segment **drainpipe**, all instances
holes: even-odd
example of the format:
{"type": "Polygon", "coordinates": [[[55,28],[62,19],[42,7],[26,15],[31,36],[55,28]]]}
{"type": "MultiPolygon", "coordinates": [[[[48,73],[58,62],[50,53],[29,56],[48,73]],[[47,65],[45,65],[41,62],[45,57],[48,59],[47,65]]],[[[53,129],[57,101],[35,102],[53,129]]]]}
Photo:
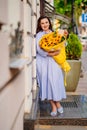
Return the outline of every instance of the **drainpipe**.
{"type": "Polygon", "coordinates": [[[45,0],[40,0],[40,16],[45,15],[45,0]]]}

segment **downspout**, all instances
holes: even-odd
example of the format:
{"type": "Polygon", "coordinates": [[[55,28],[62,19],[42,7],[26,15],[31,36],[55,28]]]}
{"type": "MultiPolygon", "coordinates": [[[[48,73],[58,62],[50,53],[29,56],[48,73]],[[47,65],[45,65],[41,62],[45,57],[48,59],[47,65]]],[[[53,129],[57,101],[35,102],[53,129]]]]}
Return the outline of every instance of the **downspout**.
{"type": "Polygon", "coordinates": [[[40,16],[45,15],[45,0],[40,0],[40,16]]]}

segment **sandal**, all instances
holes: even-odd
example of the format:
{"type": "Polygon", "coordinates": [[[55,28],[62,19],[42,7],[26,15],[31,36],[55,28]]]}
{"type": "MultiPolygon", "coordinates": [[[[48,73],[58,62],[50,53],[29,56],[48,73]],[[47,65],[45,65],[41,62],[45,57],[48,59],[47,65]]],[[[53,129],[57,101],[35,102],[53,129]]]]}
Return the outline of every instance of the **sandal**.
{"type": "Polygon", "coordinates": [[[57,111],[53,112],[51,112],[50,115],[54,117],[57,115],[57,111]]]}
{"type": "Polygon", "coordinates": [[[61,114],[63,113],[63,107],[61,107],[56,110],[61,114]]]}

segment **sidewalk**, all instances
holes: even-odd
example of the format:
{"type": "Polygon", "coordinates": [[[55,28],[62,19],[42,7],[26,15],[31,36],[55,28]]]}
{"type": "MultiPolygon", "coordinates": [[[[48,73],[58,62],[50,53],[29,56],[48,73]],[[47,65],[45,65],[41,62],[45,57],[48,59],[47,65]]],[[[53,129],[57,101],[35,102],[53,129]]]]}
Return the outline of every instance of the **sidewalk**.
{"type": "Polygon", "coordinates": [[[36,125],[35,130],[87,130],[87,126],[58,126],[44,125],[40,125],[38,126],[37,127],[36,125]]]}
{"type": "Polygon", "coordinates": [[[74,95],[72,94],[77,95],[87,95],[87,51],[83,51],[82,56],[82,65],[83,75],[85,76],[81,77],[80,77],[77,88],[75,92],[67,92],[67,94],[69,94],[74,95]]]}
{"type": "Polygon", "coordinates": [[[77,88],[75,92],[67,92],[68,95],[87,95],[87,70],[85,73],[84,71],[84,75],[81,79],[80,77],[77,88]]]}
{"type": "Polygon", "coordinates": [[[76,93],[75,91],[76,94],[87,95],[87,71],[86,73],[85,71],[84,76],[83,78],[80,78],[77,88],[76,93]]]}

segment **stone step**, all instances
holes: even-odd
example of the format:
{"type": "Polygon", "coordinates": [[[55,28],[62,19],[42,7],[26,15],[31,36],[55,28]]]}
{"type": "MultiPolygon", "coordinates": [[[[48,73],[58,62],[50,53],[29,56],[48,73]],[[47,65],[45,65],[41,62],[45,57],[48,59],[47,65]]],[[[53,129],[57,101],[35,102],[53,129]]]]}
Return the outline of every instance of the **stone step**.
{"type": "Polygon", "coordinates": [[[55,117],[51,117],[50,115],[51,109],[50,103],[47,101],[43,101],[43,102],[39,100],[39,109],[37,118],[36,123],[39,123],[41,125],[74,125],[87,126],[87,97],[83,95],[68,95],[66,100],[64,100],[61,102],[61,106],[62,105],[64,109],[64,113],[63,114],[59,114],[55,117]]]}
{"type": "Polygon", "coordinates": [[[46,101],[42,101],[38,100],[37,105],[37,112],[34,107],[33,109],[32,107],[33,113],[32,111],[33,116],[29,116],[32,118],[26,118],[25,123],[25,129],[23,130],[35,130],[35,126],[41,125],[56,126],[60,126],[64,125],[66,126],[70,125],[75,126],[87,126],[87,97],[83,95],[67,95],[67,99],[62,101],[61,100],[61,105],[62,105],[64,109],[64,113],[63,114],[59,114],[55,117],[51,117],[50,114],[51,110],[51,106],[49,102],[50,101],[44,100],[46,101]]]}
{"type": "Polygon", "coordinates": [[[39,93],[39,89],[37,86],[37,90],[33,90],[32,93],[33,97],[32,101],[32,105],[31,112],[29,113],[25,113],[24,116],[24,130],[34,130],[35,124],[36,119],[37,121],[37,112],[39,108],[38,109],[38,104],[39,100],[38,102],[39,93]]]}
{"type": "Polygon", "coordinates": [[[52,125],[54,126],[50,125],[36,125],[35,128],[35,130],[87,130],[87,126],[63,126],[65,125],[57,126],[59,125],[56,126],[52,125]]]}

